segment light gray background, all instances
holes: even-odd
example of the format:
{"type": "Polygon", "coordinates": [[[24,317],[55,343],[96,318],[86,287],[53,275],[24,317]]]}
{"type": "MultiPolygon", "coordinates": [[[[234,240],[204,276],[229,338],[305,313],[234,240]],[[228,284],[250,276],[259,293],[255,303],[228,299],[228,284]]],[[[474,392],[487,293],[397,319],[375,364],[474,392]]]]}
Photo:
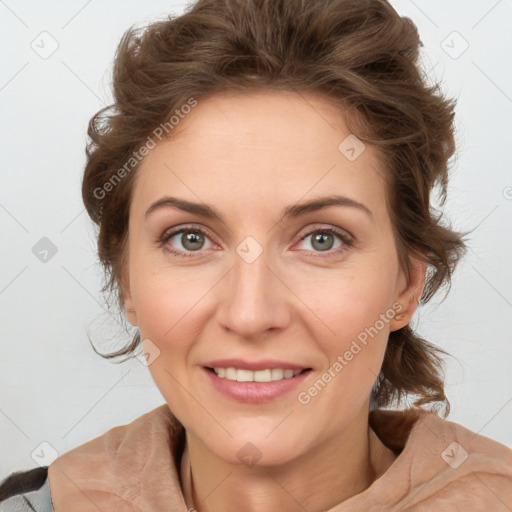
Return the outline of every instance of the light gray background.
{"type": "MultiPolygon", "coordinates": [[[[148,22],[167,13],[180,13],[187,3],[156,1],[50,1],[42,2],[0,1],[0,34],[4,56],[0,70],[1,144],[0,220],[1,230],[0,273],[0,450],[0,478],[14,471],[49,464],[54,457],[164,403],[146,367],[136,359],[120,365],[101,359],[90,347],[86,332],[88,328],[99,351],[109,352],[128,340],[103,307],[101,273],[96,261],[94,231],[82,205],[80,191],[87,123],[92,115],[110,100],[110,67],[119,37],[130,24],[148,22]],[[59,251],[45,263],[39,260],[31,250],[42,237],[48,237],[59,251]],[[52,50],[53,38],[59,46],[51,56],[43,54],[52,50]]],[[[441,78],[447,94],[458,98],[457,142],[458,146],[446,212],[457,230],[475,228],[468,255],[455,274],[452,290],[444,302],[435,301],[418,312],[414,322],[421,334],[453,354],[447,361],[447,391],[452,407],[449,419],[512,447],[512,337],[509,325],[512,318],[512,171],[511,167],[512,119],[512,38],[509,22],[512,18],[512,0],[446,1],[436,0],[394,0],[393,7],[416,22],[424,45],[424,63],[431,76],[441,78]]]]}

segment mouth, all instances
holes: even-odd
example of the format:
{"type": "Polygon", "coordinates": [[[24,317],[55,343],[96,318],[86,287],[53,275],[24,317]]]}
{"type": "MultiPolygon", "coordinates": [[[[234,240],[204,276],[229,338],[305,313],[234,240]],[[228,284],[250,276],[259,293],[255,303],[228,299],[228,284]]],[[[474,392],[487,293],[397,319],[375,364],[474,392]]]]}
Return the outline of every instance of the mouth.
{"type": "Polygon", "coordinates": [[[208,363],[201,368],[212,388],[226,398],[239,402],[258,404],[269,402],[280,397],[285,397],[300,386],[304,385],[304,381],[313,373],[312,367],[306,367],[275,361],[271,361],[255,363],[250,363],[238,360],[225,360],[208,363]]]}
{"type": "Polygon", "coordinates": [[[267,383],[296,377],[313,369],[309,368],[298,369],[268,368],[254,371],[247,369],[231,367],[204,367],[209,371],[217,376],[217,377],[231,381],[242,382],[246,382],[267,383]]]}

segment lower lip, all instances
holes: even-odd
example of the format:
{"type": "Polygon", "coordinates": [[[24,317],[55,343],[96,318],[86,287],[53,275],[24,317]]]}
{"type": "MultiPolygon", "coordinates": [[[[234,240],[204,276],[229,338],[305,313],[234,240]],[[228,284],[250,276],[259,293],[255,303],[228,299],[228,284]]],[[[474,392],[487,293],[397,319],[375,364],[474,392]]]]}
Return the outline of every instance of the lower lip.
{"type": "Polygon", "coordinates": [[[301,385],[311,372],[310,369],[294,377],[268,382],[240,382],[226,379],[218,376],[213,372],[204,367],[201,369],[206,373],[212,384],[220,393],[232,399],[248,403],[262,403],[267,402],[284,395],[301,385]]]}

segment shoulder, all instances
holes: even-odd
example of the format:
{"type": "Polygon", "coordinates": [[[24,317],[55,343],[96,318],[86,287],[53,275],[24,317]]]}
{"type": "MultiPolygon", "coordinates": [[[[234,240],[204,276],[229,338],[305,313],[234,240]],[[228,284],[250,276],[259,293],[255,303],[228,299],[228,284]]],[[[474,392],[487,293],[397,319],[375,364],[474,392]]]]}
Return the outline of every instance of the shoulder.
{"type": "Polygon", "coordinates": [[[431,476],[429,483],[430,493],[436,495],[432,502],[440,505],[448,499],[455,499],[462,509],[480,511],[499,510],[505,506],[512,509],[512,450],[505,445],[471,430],[457,423],[440,418],[432,413],[423,417],[423,421],[417,427],[417,434],[412,441],[412,446],[422,456],[418,466],[422,471],[425,462],[438,470],[431,476]]]}
{"type": "Polygon", "coordinates": [[[424,443],[425,439],[432,441],[430,448],[434,446],[448,448],[450,444],[456,442],[466,452],[471,454],[482,462],[489,459],[503,461],[505,472],[512,471],[512,450],[503,444],[470,430],[462,425],[441,417],[437,413],[416,407],[403,410],[388,410],[380,409],[370,412],[370,424],[382,441],[398,455],[406,449],[417,448],[424,443]]]}
{"type": "Polygon", "coordinates": [[[471,430],[462,425],[440,417],[433,413],[428,413],[421,416],[411,433],[416,433],[412,440],[418,441],[428,433],[436,440],[435,446],[442,448],[441,457],[445,463],[453,469],[456,466],[460,466],[468,460],[471,464],[474,472],[483,471],[493,474],[501,474],[508,477],[512,477],[512,450],[506,445],[471,430]]]}
{"type": "Polygon", "coordinates": [[[472,431],[459,424],[440,417],[434,413],[413,409],[404,411],[381,411],[372,417],[374,425],[380,428],[381,439],[386,445],[386,439],[399,456],[389,468],[386,483],[402,481],[401,492],[400,510],[443,510],[443,503],[457,503],[461,510],[499,510],[505,503],[512,511],[512,450],[503,444],[472,431]]]}
{"type": "Polygon", "coordinates": [[[10,475],[0,483],[0,512],[54,512],[47,475],[48,466],[31,469],[33,470],[15,472],[10,475]]]}

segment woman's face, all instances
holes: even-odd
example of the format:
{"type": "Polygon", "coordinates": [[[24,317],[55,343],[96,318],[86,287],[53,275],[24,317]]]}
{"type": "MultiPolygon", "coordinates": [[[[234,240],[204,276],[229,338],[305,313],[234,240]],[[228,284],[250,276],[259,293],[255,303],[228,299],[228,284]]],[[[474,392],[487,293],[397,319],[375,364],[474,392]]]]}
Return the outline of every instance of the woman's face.
{"type": "Polygon", "coordinates": [[[139,327],[152,376],[171,409],[189,433],[220,458],[235,463],[261,458],[259,464],[281,464],[316,448],[321,443],[341,434],[367,413],[369,397],[382,364],[389,332],[405,325],[414,312],[414,294],[419,297],[422,284],[413,291],[399,267],[386,200],[382,166],[375,149],[350,137],[341,112],[319,95],[277,92],[255,92],[242,96],[218,95],[199,102],[179,124],[180,135],[151,149],[137,171],[129,222],[129,258],[124,289],[129,320],[139,327]],[[320,209],[302,206],[336,196],[340,202],[320,209]],[[402,321],[392,318],[402,306],[406,314],[402,321]],[[179,207],[177,201],[195,206],[190,211],[179,207]],[[287,377],[294,368],[299,375],[287,377]],[[210,367],[220,368],[218,376],[210,367]],[[205,213],[215,211],[220,218],[205,213]]]}

